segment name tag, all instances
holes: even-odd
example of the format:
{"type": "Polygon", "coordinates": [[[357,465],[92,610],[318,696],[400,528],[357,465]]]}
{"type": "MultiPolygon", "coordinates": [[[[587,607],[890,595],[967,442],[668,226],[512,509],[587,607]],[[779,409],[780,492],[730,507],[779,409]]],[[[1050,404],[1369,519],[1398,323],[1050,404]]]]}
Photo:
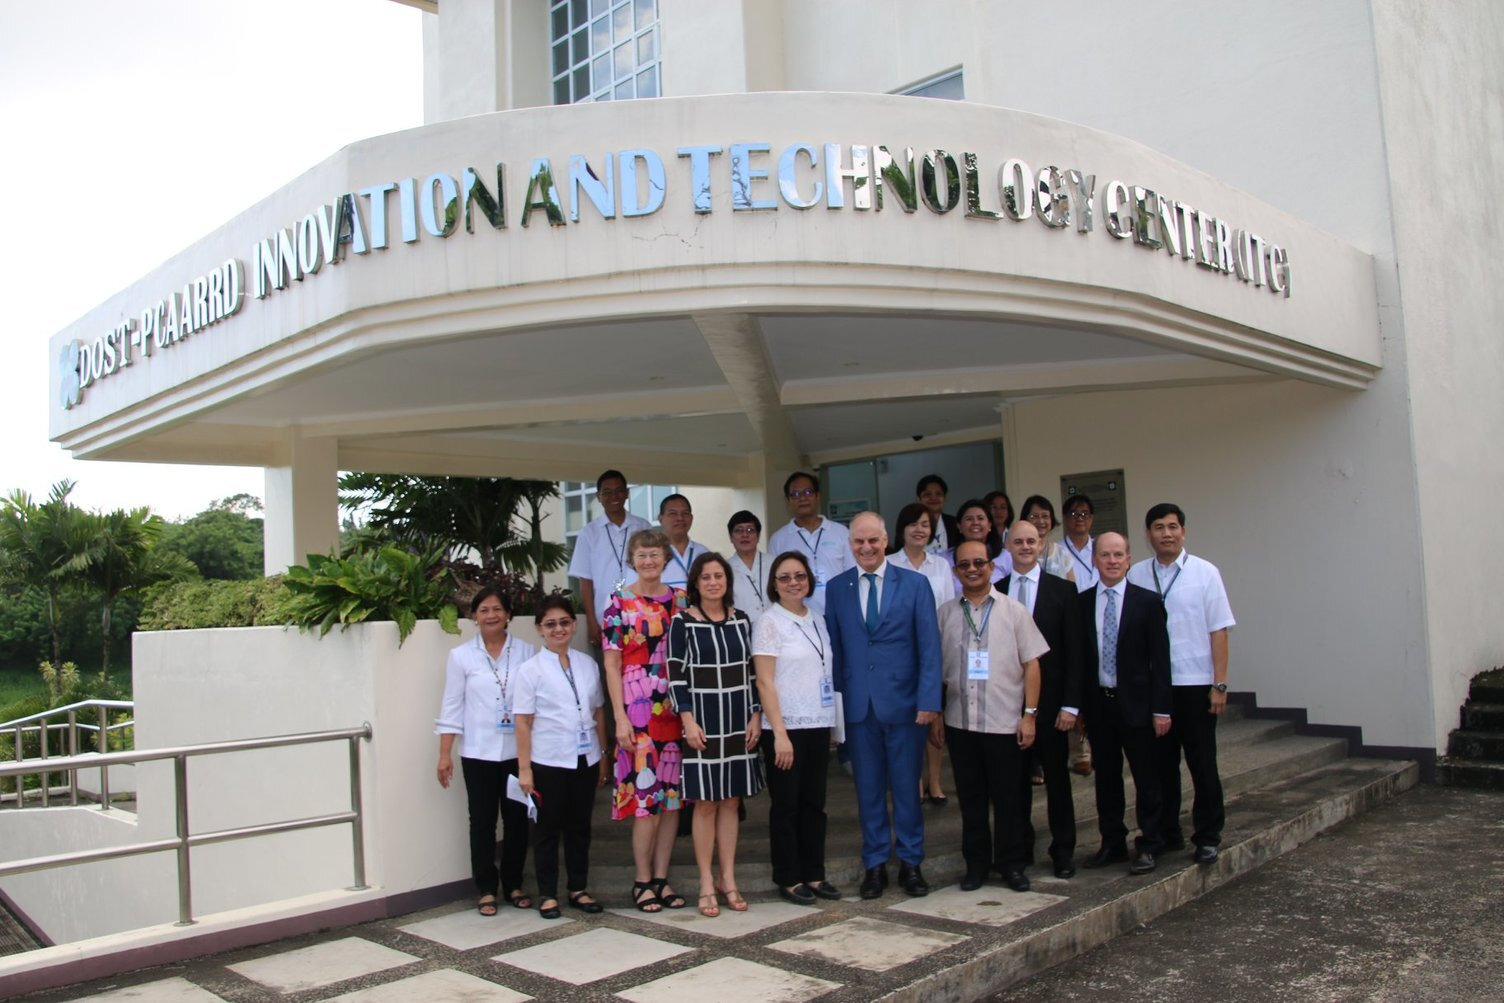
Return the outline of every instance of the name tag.
{"type": "Polygon", "coordinates": [[[827,676],[821,678],[820,689],[820,702],[822,707],[830,707],[834,704],[833,681],[831,677],[827,676]]]}
{"type": "Polygon", "coordinates": [[[502,712],[499,716],[496,730],[501,733],[506,734],[515,734],[515,725],[509,713],[502,712]]]}
{"type": "Polygon", "coordinates": [[[968,680],[977,680],[984,681],[989,679],[989,662],[987,649],[968,650],[967,676],[968,680]]]}
{"type": "Polygon", "coordinates": [[[822,589],[826,586],[826,580],[825,573],[820,570],[815,570],[815,588],[822,589]]]}
{"type": "Polygon", "coordinates": [[[577,746],[579,754],[586,755],[593,751],[594,743],[594,733],[592,729],[586,728],[580,728],[578,732],[577,746]]]}

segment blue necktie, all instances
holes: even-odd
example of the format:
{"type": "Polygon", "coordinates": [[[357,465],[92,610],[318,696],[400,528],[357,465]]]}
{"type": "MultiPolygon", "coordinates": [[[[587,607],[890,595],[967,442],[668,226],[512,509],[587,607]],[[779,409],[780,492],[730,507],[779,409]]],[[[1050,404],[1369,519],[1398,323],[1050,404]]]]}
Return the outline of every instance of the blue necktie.
{"type": "Polygon", "coordinates": [[[1100,668],[1101,685],[1116,688],[1117,682],[1116,666],[1118,623],[1116,593],[1109,588],[1106,592],[1102,626],[1100,668]]]}
{"type": "Polygon", "coordinates": [[[865,623],[869,634],[877,629],[879,622],[878,587],[876,573],[867,573],[863,576],[869,585],[865,614],[865,623]]]}

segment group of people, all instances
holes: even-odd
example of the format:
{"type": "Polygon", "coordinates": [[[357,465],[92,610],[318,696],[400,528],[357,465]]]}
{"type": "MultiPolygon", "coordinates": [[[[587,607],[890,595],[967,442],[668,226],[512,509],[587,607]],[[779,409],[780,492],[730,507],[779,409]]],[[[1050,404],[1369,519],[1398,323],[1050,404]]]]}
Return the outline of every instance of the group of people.
{"type": "Polygon", "coordinates": [[[998,491],[946,513],[944,479],[928,475],[897,519],[893,547],[882,515],[860,512],[846,527],[822,515],[817,476],[797,471],[783,485],[790,518],[760,551],[761,521],[746,510],[730,517],[730,557],[689,539],[691,504],[678,493],[661,501],[658,529],[626,511],[628,481],[613,469],[596,481],[602,513],[580,533],[571,562],[589,637],[604,666],[571,646],[577,623],[568,600],[550,596],[535,616],[544,651],[509,636],[506,596],[486,589],[472,603],[478,636],[450,652],[440,719],[439,783],[449,786],[456,735],[469,803],[472,869],[482,913],[534,906],[521,878],[530,836],[541,915],[559,916],[558,855],[563,842],[568,906],[592,913],[602,908],[587,889],[593,791],[612,783],[612,819],[632,822],[633,905],[646,913],[689,906],[668,879],[682,809],[691,811],[699,913],[747,909],[734,869],[743,800],[767,788],[772,874],[781,897],[801,905],[842,895],[825,877],[826,789],[830,752],[837,741],[855,781],[862,840],[862,898],[882,896],[896,854],[898,886],[910,896],[926,895],[923,801],[944,804],[939,751],[948,747],[962,819],[963,891],[979,888],[994,871],[1013,890],[1027,891],[1036,849],[1029,804],[1039,774],[1047,795],[1052,872],[1062,879],[1074,876],[1076,832],[1070,777],[1070,738],[1082,720],[1093,751],[1100,846],[1081,862],[1088,869],[1124,861],[1135,875],[1155,869],[1157,855],[1186,846],[1180,824],[1181,756],[1188,762],[1195,794],[1191,838],[1198,863],[1216,861],[1224,817],[1214,729],[1226,703],[1230,609],[1218,569],[1185,551],[1185,514],[1174,504],[1155,505],[1144,520],[1152,556],[1133,564],[1123,534],[1092,535],[1093,504],[1082,494],[1067,498],[1063,540],[1048,539],[1057,522],[1050,500],[1031,495],[1016,522],[1009,497],[998,491]],[[1139,834],[1130,852],[1121,768],[1125,757],[1134,780],[1139,834]],[[509,782],[533,801],[537,814],[505,794],[509,782]],[[498,812],[502,823],[500,867],[495,850],[498,812]]]}

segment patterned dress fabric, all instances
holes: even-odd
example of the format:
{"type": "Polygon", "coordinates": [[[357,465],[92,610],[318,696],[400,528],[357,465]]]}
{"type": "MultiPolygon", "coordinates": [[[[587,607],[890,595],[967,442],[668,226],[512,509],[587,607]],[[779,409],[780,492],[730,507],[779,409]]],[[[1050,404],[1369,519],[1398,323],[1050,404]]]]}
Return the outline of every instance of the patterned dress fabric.
{"type": "Polygon", "coordinates": [[[603,648],[621,652],[622,687],[627,716],[634,734],[631,748],[618,745],[615,763],[615,789],[611,814],[614,820],[649,816],[679,809],[681,802],[682,723],[670,699],[666,658],[669,627],[676,610],[683,609],[687,600],[683,591],[674,587],[655,597],[640,596],[624,588],[615,592],[602,620],[603,648]]]}
{"type": "Polygon", "coordinates": [[[750,620],[737,609],[723,622],[700,621],[682,613],[673,620],[669,630],[668,663],[674,702],[680,711],[690,710],[706,735],[706,749],[700,752],[685,746],[683,761],[683,795],[690,801],[714,801],[757,794],[764,786],[761,759],[746,745],[746,730],[750,717],[761,710],[755,692],[750,620]]]}

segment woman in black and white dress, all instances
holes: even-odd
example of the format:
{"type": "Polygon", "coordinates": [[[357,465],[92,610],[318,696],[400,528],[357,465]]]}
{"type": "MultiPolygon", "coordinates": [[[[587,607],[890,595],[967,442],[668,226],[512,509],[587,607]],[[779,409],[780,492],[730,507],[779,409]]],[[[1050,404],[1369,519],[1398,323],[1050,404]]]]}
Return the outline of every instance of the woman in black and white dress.
{"type": "Polygon", "coordinates": [[[694,802],[693,839],[701,880],[699,911],[709,917],[720,915],[717,894],[724,896],[729,909],[743,912],[748,906],[735,881],[735,857],[740,799],[758,793],[763,785],[762,768],[755,751],[761,732],[761,709],[756,697],[751,661],[750,620],[733,605],[730,565],[717,553],[699,556],[690,569],[687,607],[670,624],[667,661],[673,703],[683,722],[685,740],[690,748],[682,763],[683,797],[694,802]],[[719,862],[720,884],[713,879],[712,856],[719,862]]]}
{"type": "MultiPolygon", "coordinates": [[[[804,602],[813,590],[814,576],[805,556],[791,550],[774,558],[767,586],[776,601],[754,626],[753,648],[758,688],[764,710],[764,733],[761,741],[770,798],[769,822],[773,877],[782,898],[795,904],[812,905],[817,898],[840,899],[840,891],[825,880],[826,783],[831,731],[836,715],[832,672],[833,660],[830,638],[823,617],[810,611],[804,602]]],[[[928,515],[924,512],[924,534],[929,532],[928,515]]]]}

